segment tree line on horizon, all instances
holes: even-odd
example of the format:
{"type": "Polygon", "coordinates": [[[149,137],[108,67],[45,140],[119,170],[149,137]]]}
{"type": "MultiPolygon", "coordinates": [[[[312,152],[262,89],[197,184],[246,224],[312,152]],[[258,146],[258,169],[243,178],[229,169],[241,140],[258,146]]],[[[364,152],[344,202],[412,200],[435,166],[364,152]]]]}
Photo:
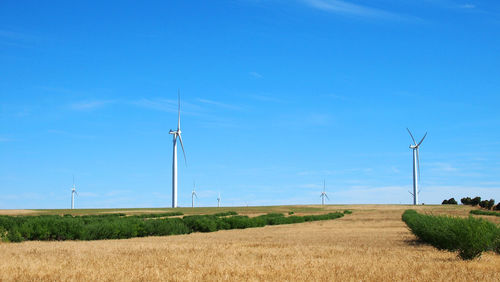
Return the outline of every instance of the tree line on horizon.
{"type": "MultiPolygon", "coordinates": [[[[481,200],[481,197],[477,196],[473,198],[467,197],[465,197],[460,200],[463,205],[478,206],[479,206],[484,209],[491,210],[500,210],[500,203],[495,206],[495,201],[494,199],[486,200],[481,200]]],[[[449,198],[451,199],[447,199],[443,200],[442,204],[445,205],[456,205],[458,204],[456,200],[453,198],[449,198]]]]}

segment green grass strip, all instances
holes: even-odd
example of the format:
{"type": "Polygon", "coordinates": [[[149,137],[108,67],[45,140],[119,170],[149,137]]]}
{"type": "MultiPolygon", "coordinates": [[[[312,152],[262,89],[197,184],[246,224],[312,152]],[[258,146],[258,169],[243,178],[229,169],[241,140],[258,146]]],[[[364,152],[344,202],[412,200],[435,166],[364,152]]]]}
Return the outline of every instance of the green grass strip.
{"type": "Polygon", "coordinates": [[[496,217],[499,217],[500,216],[500,212],[491,211],[477,210],[472,210],[471,209],[470,214],[479,215],[498,216],[496,217]]]}

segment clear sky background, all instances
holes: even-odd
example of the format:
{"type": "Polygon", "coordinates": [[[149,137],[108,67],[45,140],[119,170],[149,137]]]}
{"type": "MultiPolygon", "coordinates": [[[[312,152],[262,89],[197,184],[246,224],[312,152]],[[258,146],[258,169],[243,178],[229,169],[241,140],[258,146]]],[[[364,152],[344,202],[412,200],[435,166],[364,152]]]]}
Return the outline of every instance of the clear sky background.
{"type": "Polygon", "coordinates": [[[198,205],[215,206],[218,191],[224,205],[319,204],[324,178],[331,203],[412,203],[412,155],[407,127],[419,138],[430,132],[421,147],[421,202],[437,204],[445,198],[471,196],[500,199],[500,2],[495,0],[402,0],[186,1],[1,1],[0,6],[0,208],[69,208],[73,174],[79,191],[76,208],[121,207],[167,207],[171,205],[172,136],[167,131],[176,127],[176,90],[181,90],[183,139],[188,159],[187,167],[179,158],[179,206],[190,206],[194,180],[198,191],[198,205]]]}

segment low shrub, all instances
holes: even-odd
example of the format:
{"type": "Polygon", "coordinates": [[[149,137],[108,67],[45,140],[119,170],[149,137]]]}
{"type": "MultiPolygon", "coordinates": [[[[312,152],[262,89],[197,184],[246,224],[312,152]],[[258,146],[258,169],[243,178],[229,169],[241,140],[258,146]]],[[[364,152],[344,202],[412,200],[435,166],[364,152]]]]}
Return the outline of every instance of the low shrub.
{"type": "Polygon", "coordinates": [[[213,214],[215,216],[222,217],[220,216],[225,216],[238,215],[238,213],[234,211],[230,211],[226,212],[222,212],[213,214]]]}
{"type": "Polygon", "coordinates": [[[166,212],[166,213],[148,214],[138,214],[130,216],[128,217],[145,218],[156,218],[165,217],[176,216],[185,215],[181,212],[166,212]]]}
{"type": "Polygon", "coordinates": [[[402,218],[412,232],[421,240],[434,246],[439,249],[445,249],[451,251],[458,251],[459,257],[465,260],[470,260],[480,256],[483,251],[494,250],[498,248],[498,242],[500,234],[499,229],[492,223],[488,221],[471,217],[465,219],[445,216],[435,216],[418,214],[415,210],[407,210],[403,213],[402,218]]]}
{"type": "Polygon", "coordinates": [[[352,214],[352,211],[350,210],[344,210],[343,213],[346,214],[352,214]]]}
{"type": "Polygon", "coordinates": [[[168,213],[149,215],[125,216],[118,214],[75,216],[59,216],[55,215],[45,216],[20,216],[16,217],[0,216],[0,239],[12,242],[20,242],[26,240],[87,240],[120,239],[149,236],[160,236],[182,234],[187,234],[193,232],[210,232],[228,229],[239,229],[255,227],[261,227],[266,225],[289,224],[309,221],[335,219],[344,215],[340,213],[333,213],[318,215],[284,217],[284,214],[273,213],[251,218],[247,216],[239,216],[235,211],[210,215],[194,215],[181,218],[162,218],[179,213],[168,213]]]}
{"type": "Polygon", "coordinates": [[[500,212],[491,211],[477,210],[472,210],[471,209],[470,214],[481,215],[487,215],[500,217],[500,212]]]}

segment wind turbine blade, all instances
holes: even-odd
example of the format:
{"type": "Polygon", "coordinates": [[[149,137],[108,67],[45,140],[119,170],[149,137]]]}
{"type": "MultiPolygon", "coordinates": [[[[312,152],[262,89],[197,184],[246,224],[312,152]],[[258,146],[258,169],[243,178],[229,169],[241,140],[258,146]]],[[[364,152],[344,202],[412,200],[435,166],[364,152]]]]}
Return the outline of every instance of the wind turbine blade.
{"type": "Polygon", "coordinates": [[[413,196],[415,195],[409,191],[408,192],[409,194],[413,196]]]}
{"type": "Polygon", "coordinates": [[[415,145],[417,145],[417,144],[410,130],[407,128],[407,130],[409,133],[415,145]]]}
{"type": "Polygon", "coordinates": [[[178,125],[177,130],[181,129],[180,128],[180,89],[178,89],[178,125]]]}
{"type": "Polygon", "coordinates": [[[178,135],[181,146],[183,152],[184,158],[186,165],[187,167],[187,160],[183,144],[181,135],[180,134],[178,135]]]}
{"type": "Polygon", "coordinates": [[[427,135],[427,131],[424,136],[420,142],[418,143],[417,147],[420,146],[420,145],[424,140],[427,135]]]}
{"type": "Polygon", "coordinates": [[[325,193],[325,197],[329,200],[331,200],[329,198],[325,193]]]}

